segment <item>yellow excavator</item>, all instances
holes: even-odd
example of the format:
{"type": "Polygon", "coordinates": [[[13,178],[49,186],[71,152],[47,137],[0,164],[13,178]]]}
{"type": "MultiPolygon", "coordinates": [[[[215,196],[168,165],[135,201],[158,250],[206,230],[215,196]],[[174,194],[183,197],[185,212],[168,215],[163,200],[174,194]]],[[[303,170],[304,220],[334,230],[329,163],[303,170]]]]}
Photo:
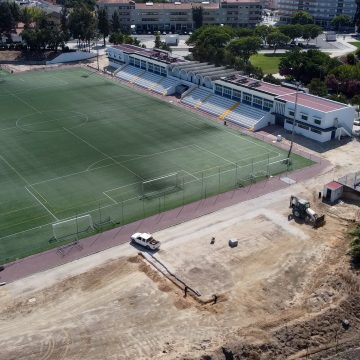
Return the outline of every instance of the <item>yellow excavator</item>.
{"type": "Polygon", "coordinates": [[[325,223],[325,215],[318,215],[315,211],[311,209],[309,201],[302,199],[292,195],[290,199],[290,208],[292,209],[292,213],[293,217],[297,218],[302,219],[307,223],[312,224],[313,227],[316,228],[323,226],[325,223]]]}

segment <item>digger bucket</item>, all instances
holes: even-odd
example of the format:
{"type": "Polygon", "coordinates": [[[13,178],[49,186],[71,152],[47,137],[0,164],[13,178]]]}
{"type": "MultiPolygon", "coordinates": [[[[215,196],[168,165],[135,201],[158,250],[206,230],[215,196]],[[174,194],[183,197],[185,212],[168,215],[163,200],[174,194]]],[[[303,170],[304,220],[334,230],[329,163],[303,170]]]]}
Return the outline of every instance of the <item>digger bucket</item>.
{"type": "Polygon", "coordinates": [[[314,223],[314,228],[318,228],[325,225],[325,215],[323,215],[318,217],[317,217],[314,223]]]}

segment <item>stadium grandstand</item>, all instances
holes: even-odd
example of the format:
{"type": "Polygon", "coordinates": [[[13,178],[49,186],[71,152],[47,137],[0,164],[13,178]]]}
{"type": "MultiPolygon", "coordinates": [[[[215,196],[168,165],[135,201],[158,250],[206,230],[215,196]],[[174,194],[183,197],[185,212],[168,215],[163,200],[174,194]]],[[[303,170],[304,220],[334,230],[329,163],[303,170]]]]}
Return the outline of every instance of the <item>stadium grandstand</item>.
{"type": "Polygon", "coordinates": [[[108,48],[108,55],[110,66],[115,69],[113,73],[116,77],[165,96],[175,95],[180,98],[182,103],[199,110],[210,114],[224,121],[228,121],[248,129],[255,131],[273,124],[281,125],[287,130],[292,131],[294,118],[295,122],[294,132],[320,142],[324,142],[344,136],[351,136],[356,111],[350,106],[306,93],[301,90],[296,97],[296,88],[271,84],[241,75],[238,71],[224,66],[218,67],[212,64],[193,61],[187,61],[171,56],[168,52],[146,49],[131,45],[118,45],[108,48]]]}

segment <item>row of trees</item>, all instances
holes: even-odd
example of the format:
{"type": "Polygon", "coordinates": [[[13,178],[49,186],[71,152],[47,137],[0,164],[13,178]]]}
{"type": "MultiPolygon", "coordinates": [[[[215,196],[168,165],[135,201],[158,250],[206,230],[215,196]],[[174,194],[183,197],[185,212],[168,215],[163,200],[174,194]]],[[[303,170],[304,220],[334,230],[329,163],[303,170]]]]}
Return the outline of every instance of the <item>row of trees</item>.
{"type": "Polygon", "coordinates": [[[255,30],[246,28],[234,28],[227,26],[204,26],[195,31],[186,42],[193,47],[192,52],[192,58],[199,61],[206,62],[210,62],[216,65],[228,65],[240,70],[247,70],[251,72],[257,72],[260,70],[253,68],[249,62],[250,57],[258,52],[264,46],[270,45],[275,52],[277,48],[286,46],[292,40],[305,34],[307,39],[316,38],[322,31],[321,27],[311,24],[303,25],[298,24],[294,25],[288,25],[277,28],[265,25],[258,26],[255,30]]]}
{"type": "MultiPolygon", "coordinates": [[[[317,50],[310,50],[306,52],[301,52],[298,50],[294,50],[286,54],[280,62],[279,69],[280,74],[287,77],[289,80],[298,81],[307,86],[312,94],[323,96],[327,96],[329,91],[332,99],[346,103],[350,102],[360,106],[360,63],[358,57],[353,64],[345,64],[340,61],[329,56],[317,50]]],[[[360,51],[358,53],[360,58],[360,51]]]]}

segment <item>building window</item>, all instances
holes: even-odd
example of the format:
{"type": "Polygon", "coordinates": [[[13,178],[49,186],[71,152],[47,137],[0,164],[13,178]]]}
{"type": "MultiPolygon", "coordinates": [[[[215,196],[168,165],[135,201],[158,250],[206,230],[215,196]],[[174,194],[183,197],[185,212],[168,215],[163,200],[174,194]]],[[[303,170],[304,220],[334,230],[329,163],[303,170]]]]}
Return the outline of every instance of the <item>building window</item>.
{"type": "Polygon", "coordinates": [[[241,101],[241,91],[235,90],[233,88],[233,94],[232,99],[236,100],[237,101],[241,101]]]}
{"type": "Polygon", "coordinates": [[[140,59],[136,59],[135,57],[134,62],[135,67],[141,68],[140,67],[140,59]]]}
{"type": "Polygon", "coordinates": [[[321,135],[322,133],[323,132],[319,130],[314,128],[311,128],[312,133],[313,132],[321,135]]]}
{"type": "Polygon", "coordinates": [[[264,100],[263,106],[264,110],[268,111],[272,109],[273,107],[273,102],[268,100],[264,100]]]}
{"type": "Polygon", "coordinates": [[[221,85],[215,84],[215,94],[221,95],[222,97],[222,91],[223,87],[221,85]]]}
{"type": "Polygon", "coordinates": [[[223,96],[227,98],[231,98],[232,93],[232,89],[227,87],[223,87],[223,96]]]}
{"type": "Polygon", "coordinates": [[[153,72],[154,71],[153,64],[152,63],[148,63],[148,70],[149,72],[153,72]]]}
{"type": "Polygon", "coordinates": [[[314,119],[314,123],[318,125],[321,125],[321,120],[319,119],[314,119]]]}
{"type": "Polygon", "coordinates": [[[141,60],[141,68],[146,70],[146,61],[141,60]]]}
{"type": "Polygon", "coordinates": [[[305,125],[299,123],[296,125],[300,128],[307,130],[309,130],[309,127],[305,125]]]}
{"type": "Polygon", "coordinates": [[[130,65],[134,65],[134,57],[129,56],[129,63],[130,65]]]}
{"type": "Polygon", "coordinates": [[[288,119],[286,119],[286,123],[291,124],[292,126],[293,122],[293,121],[288,119]]]}
{"type": "Polygon", "coordinates": [[[294,116],[295,114],[296,113],[292,110],[289,110],[289,116],[294,116]]]}
{"type": "Polygon", "coordinates": [[[254,96],[253,99],[253,106],[257,108],[262,108],[262,98],[261,98],[254,96]]]}
{"type": "Polygon", "coordinates": [[[161,75],[160,74],[160,66],[155,64],[154,65],[154,73],[161,75]]]}
{"type": "Polygon", "coordinates": [[[243,101],[246,105],[247,104],[251,105],[252,99],[252,95],[247,93],[243,93],[243,101]]]}
{"type": "Polygon", "coordinates": [[[301,119],[307,121],[308,120],[308,116],[304,114],[302,114],[301,117],[301,119]]]}

